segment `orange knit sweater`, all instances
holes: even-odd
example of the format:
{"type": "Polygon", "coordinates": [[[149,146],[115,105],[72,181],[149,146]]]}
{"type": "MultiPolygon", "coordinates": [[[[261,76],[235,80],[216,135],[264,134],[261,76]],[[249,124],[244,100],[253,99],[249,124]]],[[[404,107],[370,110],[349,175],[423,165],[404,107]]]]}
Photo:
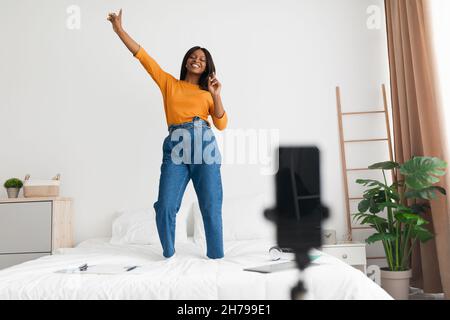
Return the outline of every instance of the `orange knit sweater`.
{"type": "Polygon", "coordinates": [[[135,55],[159,87],[163,96],[165,113],[166,117],[167,125],[178,124],[191,121],[194,116],[198,116],[209,123],[207,115],[211,115],[214,124],[217,129],[221,130],[225,129],[228,121],[226,111],[221,118],[217,118],[214,114],[214,103],[210,92],[201,89],[199,85],[195,85],[185,81],[177,79],[170,74],[161,69],[155,60],[141,47],[135,55]]]}

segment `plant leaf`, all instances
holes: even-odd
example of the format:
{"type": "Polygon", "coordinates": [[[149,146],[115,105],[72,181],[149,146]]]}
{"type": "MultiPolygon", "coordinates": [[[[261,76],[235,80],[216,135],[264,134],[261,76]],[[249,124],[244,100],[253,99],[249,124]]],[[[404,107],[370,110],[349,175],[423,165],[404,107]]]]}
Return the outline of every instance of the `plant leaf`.
{"type": "Polygon", "coordinates": [[[409,212],[404,212],[400,211],[395,214],[395,218],[399,221],[403,223],[418,226],[424,225],[430,223],[420,216],[416,214],[412,214],[409,212]]]}
{"type": "Polygon", "coordinates": [[[358,205],[358,209],[360,213],[366,213],[369,208],[369,200],[365,199],[361,201],[358,205]]]}
{"type": "Polygon", "coordinates": [[[360,185],[372,187],[376,186],[384,188],[388,188],[387,187],[384,183],[382,183],[376,180],[368,179],[357,179],[356,182],[358,184],[362,184],[360,185]]]}
{"type": "Polygon", "coordinates": [[[367,238],[366,241],[369,245],[370,244],[380,241],[394,241],[396,240],[396,236],[392,234],[388,233],[383,233],[385,234],[380,233],[376,233],[367,238]]]}
{"type": "Polygon", "coordinates": [[[374,164],[370,166],[369,165],[369,169],[376,169],[387,170],[391,170],[400,167],[400,166],[398,163],[390,161],[386,161],[388,162],[383,162],[374,164]]]}
{"type": "Polygon", "coordinates": [[[368,215],[362,222],[362,224],[370,224],[376,226],[382,227],[384,230],[384,227],[387,227],[387,221],[386,219],[376,215],[368,215]]]}
{"type": "Polygon", "coordinates": [[[414,226],[411,233],[413,239],[415,238],[419,239],[420,242],[426,242],[432,239],[434,236],[430,231],[424,228],[419,226],[414,226]]]}
{"type": "Polygon", "coordinates": [[[359,221],[366,215],[363,213],[357,213],[353,214],[353,222],[355,222],[359,223],[359,221]]]}
{"type": "Polygon", "coordinates": [[[416,190],[427,188],[440,181],[436,176],[441,176],[445,175],[445,168],[447,167],[447,163],[439,158],[423,157],[414,157],[400,166],[400,173],[405,176],[405,182],[408,188],[416,190]]]}
{"type": "Polygon", "coordinates": [[[436,192],[440,192],[441,194],[446,195],[446,191],[444,188],[437,186],[432,186],[430,187],[418,190],[409,190],[409,191],[405,193],[405,197],[410,199],[419,198],[419,199],[432,200],[436,198],[436,192]]]}
{"type": "Polygon", "coordinates": [[[381,211],[378,204],[373,197],[369,201],[369,206],[370,204],[369,211],[370,213],[375,214],[376,214],[382,211],[382,209],[381,211]]]}
{"type": "Polygon", "coordinates": [[[380,209],[380,210],[384,210],[386,208],[392,208],[397,210],[408,211],[411,213],[413,213],[413,212],[410,208],[397,203],[391,202],[381,202],[383,203],[379,203],[378,205],[380,209]]]}
{"type": "Polygon", "coordinates": [[[400,201],[400,196],[397,192],[396,190],[391,189],[389,190],[388,191],[388,196],[393,199],[397,201],[400,201]]]}
{"type": "Polygon", "coordinates": [[[378,187],[375,188],[366,190],[364,193],[363,197],[366,199],[370,200],[371,198],[375,197],[381,193],[383,193],[383,191],[378,187]]]}

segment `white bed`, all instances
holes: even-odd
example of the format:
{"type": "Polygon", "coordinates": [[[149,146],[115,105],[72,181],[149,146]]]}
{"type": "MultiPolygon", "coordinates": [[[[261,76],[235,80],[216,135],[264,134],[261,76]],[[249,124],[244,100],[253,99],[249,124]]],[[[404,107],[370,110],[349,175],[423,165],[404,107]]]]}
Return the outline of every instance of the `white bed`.
{"type": "MultiPolygon", "coordinates": [[[[225,242],[225,259],[211,260],[205,258],[203,248],[191,240],[177,245],[177,255],[175,259],[168,260],[162,259],[160,245],[119,245],[111,244],[109,239],[94,239],[83,242],[76,248],[59,250],[58,254],[45,257],[0,271],[0,299],[232,299],[290,299],[289,292],[299,279],[299,273],[296,269],[269,274],[265,274],[243,271],[244,267],[255,266],[271,263],[268,250],[273,244],[267,241],[255,240],[225,242]],[[59,274],[54,271],[84,264],[118,264],[125,265],[134,264],[143,266],[146,272],[137,274],[104,275],[88,274],[59,274]]],[[[322,253],[304,273],[305,282],[308,292],[306,299],[392,299],[389,295],[361,272],[332,257],[322,253]]]]}
{"type": "MultiPolygon", "coordinates": [[[[114,221],[112,227],[112,237],[84,241],[74,248],[60,249],[56,254],[31,261],[0,271],[0,299],[228,299],[232,300],[251,299],[290,299],[290,291],[300,278],[300,272],[295,269],[268,274],[243,271],[244,268],[274,263],[270,260],[269,249],[275,245],[274,225],[262,217],[261,213],[266,204],[264,194],[224,199],[223,214],[225,258],[216,260],[206,259],[205,236],[198,203],[184,204],[177,215],[176,242],[176,258],[167,260],[163,258],[155,223],[154,210],[150,208],[122,211],[114,221]],[[106,275],[102,274],[62,274],[55,271],[85,265],[137,265],[142,266],[125,274],[106,275]]],[[[308,293],[305,299],[392,299],[387,293],[360,271],[329,255],[315,252],[319,257],[303,274],[308,293]]]]}

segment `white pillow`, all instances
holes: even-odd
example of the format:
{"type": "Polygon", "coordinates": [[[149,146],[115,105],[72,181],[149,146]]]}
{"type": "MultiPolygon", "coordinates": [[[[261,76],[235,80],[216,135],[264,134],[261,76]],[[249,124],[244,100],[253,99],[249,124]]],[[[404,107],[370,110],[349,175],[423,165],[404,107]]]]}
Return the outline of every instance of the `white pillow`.
{"type": "MultiPolygon", "coordinates": [[[[155,216],[156,216],[154,208],[144,208],[146,209],[127,210],[120,212],[121,214],[113,221],[112,228],[112,235],[110,243],[115,244],[139,244],[143,245],[160,244],[159,236],[157,229],[155,216]]],[[[175,242],[187,242],[187,227],[186,223],[189,212],[193,204],[189,203],[190,204],[182,204],[176,217],[175,242]]]]}
{"type": "MultiPolygon", "coordinates": [[[[224,197],[222,208],[223,234],[224,241],[264,239],[275,240],[276,231],[274,223],[268,220],[264,216],[264,209],[268,208],[265,201],[266,197],[263,193],[250,195],[233,197],[224,197]]],[[[198,244],[205,243],[205,233],[200,209],[198,201],[193,204],[194,226],[194,241],[198,244]]]]}

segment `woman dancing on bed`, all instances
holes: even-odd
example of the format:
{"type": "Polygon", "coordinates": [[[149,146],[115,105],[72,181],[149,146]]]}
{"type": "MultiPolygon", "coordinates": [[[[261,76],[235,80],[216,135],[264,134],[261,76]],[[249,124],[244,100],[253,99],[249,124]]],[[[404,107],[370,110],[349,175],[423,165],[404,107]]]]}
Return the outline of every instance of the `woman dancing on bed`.
{"type": "Polygon", "coordinates": [[[220,130],[224,130],[227,124],[227,116],[222,103],[220,94],[221,86],[215,75],[215,68],[212,57],[207,49],[196,46],[188,50],[182,62],[180,80],[165,72],[149,54],[125,32],[122,26],[122,9],[118,14],[110,13],[107,19],[112,23],[113,29],[125,45],[140,62],[156,83],[162,92],[165,112],[169,133],[163,143],[163,153],[160,178],[158,199],[153,206],[156,212],[156,222],[164,257],[169,258],[175,254],[174,244],[176,215],[180,207],[185,188],[191,178],[197,195],[204,224],[207,247],[207,256],[212,259],[224,258],[223,248],[222,219],[221,215],[223,195],[220,169],[221,163],[221,157],[215,138],[208,121],[208,115],[211,115],[215,127],[220,130]],[[183,141],[179,142],[181,136],[183,141]]]}

